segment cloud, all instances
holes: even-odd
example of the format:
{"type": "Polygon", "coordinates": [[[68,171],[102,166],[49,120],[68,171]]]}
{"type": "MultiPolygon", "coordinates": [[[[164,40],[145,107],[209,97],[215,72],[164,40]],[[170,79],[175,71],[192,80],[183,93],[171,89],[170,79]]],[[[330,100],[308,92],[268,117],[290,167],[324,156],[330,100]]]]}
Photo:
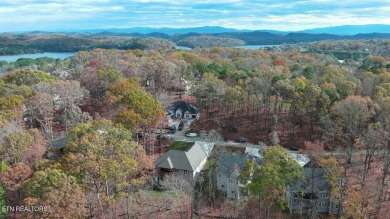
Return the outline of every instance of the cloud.
{"type": "Polygon", "coordinates": [[[300,30],[309,28],[351,24],[366,24],[381,23],[390,24],[389,16],[390,12],[390,1],[370,0],[275,0],[271,2],[267,0],[200,0],[196,1],[182,0],[134,0],[130,1],[110,0],[8,0],[1,0],[0,5],[0,23],[1,31],[71,29],[117,28],[146,26],[150,27],[187,27],[213,25],[243,29],[266,29],[289,30],[300,30]]]}

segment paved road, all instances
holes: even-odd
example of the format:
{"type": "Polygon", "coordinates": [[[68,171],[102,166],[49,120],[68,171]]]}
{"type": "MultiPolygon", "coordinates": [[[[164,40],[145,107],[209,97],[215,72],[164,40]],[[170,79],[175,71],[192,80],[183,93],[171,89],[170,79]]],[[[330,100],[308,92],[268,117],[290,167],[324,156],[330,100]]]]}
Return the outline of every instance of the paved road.
{"type": "Polygon", "coordinates": [[[193,138],[195,137],[187,137],[185,136],[183,131],[179,132],[177,132],[173,134],[166,134],[170,136],[170,140],[171,139],[178,141],[185,141],[189,142],[202,141],[213,143],[214,143],[219,146],[229,146],[242,147],[246,147],[257,148],[261,150],[264,150],[268,147],[263,145],[259,145],[248,143],[239,143],[231,141],[227,141],[211,139],[199,137],[193,138]]]}
{"type": "MultiPolygon", "coordinates": [[[[232,141],[227,141],[227,142],[222,140],[210,139],[207,137],[195,137],[197,138],[191,137],[186,137],[185,135],[185,131],[187,127],[188,129],[189,124],[185,123],[184,124],[184,129],[175,133],[169,133],[170,131],[166,129],[164,130],[168,133],[164,134],[164,135],[170,139],[178,141],[185,141],[189,142],[202,141],[213,143],[214,143],[219,146],[228,146],[243,147],[247,147],[260,149],[260,151],[266,150],[265,149],[269,146],[249,143],[239,143],[232,141]]],[[[292,153],[300,153],[297,151],[293,151],[285,149],[289,152],[292,153]]]]}
{"type": "MultiPolygon", "coordinates": [[[[170,133],[165,135],[169,135],[170,139],[181,141],[193,142],[198,141],[203,141],[207,142],[214,143],[219,146],[226,146],[245,147],[256,148],[260,149],[261,152],[269,147],[265,145],[260,145],[248,143],[239,143],[232,141],[226,141],[228,142],[221,140],[219,141],[214,139],[210,139],[199,137],[194,138],[192,137],[187,137],[185,136],[185,132],[183,129],[182,131],[178,131],[174,134],[170,133]]],[[[321,155],[323,156],[344,156],[347,154],[344,152],[339,152],[333,151],[335,152],[326,152],[321,155]]],[[[362,150],[358,151],[354,151],[354,155],[362,155],[366,153],[366,151],[362,150]]],[[[286,149],[290,154],[299,154],[300,152],[298,151],[294,151],[286,149]]],[[[383,152],[379,152],[379,153],[384,154],[384,150],[383,152]]]]}

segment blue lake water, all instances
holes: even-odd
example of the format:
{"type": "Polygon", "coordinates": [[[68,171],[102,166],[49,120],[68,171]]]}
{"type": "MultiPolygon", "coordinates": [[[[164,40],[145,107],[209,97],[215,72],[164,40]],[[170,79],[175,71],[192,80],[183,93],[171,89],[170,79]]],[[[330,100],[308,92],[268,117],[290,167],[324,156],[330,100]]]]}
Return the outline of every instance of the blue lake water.
{"type": "Polygon", "coordinates": [[[34,59],[42,57],[48,57],[56,59],[65,59],[65,58],[73,56],[75,53],[71,52],[66,52],[59,53],[61,52],[56,53],[46,52],[44,53],[31,54],[13,55],[8,55],[0,56],[0,61],[15,62],[17,59],[22,58],[29,58],[34,59]]]}
{"type": "Polygon", "coordinates": [[[176,49],[187,50],[192,50],[192,48],[183,46],[177,46],[176,49]]]}

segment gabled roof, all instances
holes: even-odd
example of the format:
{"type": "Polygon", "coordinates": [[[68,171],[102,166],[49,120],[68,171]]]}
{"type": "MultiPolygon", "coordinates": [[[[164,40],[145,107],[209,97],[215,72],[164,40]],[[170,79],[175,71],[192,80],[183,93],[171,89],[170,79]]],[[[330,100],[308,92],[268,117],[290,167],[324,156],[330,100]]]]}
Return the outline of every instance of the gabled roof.
{"type": "Polygon", "coordinates": [[[310,158],[307,155],[303,154],[289,152],[289,153],[295,161],[303,167],[309,163],[310,162],[310,158]]]}
{"type": "Polygon", "coordinates": [[[320,167],[316,167],[306,166],[303,168],[304,176],[305,176],[304,180],[299,180],[296,185],[300,188],[304,189],[304,193],[315,193],[313,194],[323,191],[328,191],[330,190],[330,186],[327,182],[325,178],[326,174],[327,174],[325,170],[320,167]]]}
{"type": "Polygon", "coordinates": [[[171,160],[169,156],[168,158],[160,163],[159,167],[163,168],[172,169],[173,167],[172,161],[171,160]]]}
{"type": "Polygon", "coordinates": [[[219,157],[218,165],[217,168],[217,172],[220,173],[227,175],[230,178],[237,178],[240,174],[241,171],[245,168],[247,159],[248,160],[252,160],[256,161],[258,165],[262,165],[262,159],[258,157],[250,155],[251,154],[246,153],[242,154],[238,154],[222,153],[219,157]]]}
{"type": "Polygon", "coordinates": [[[204,151],[198,144],[194,144],[188,151],[172,150],[170,150],[160,157],[155,161],[155,166],[158,167],[170,169],[180,169],[184,170],[193,171],[197,168],[206,157],[206,153],[204,151]]]}
{"type": "Polygon", "coordinates": [[[196,107],[187,102],[183,101],[175,101],[170,108],[171,109],[175,112],[179,109],[183,112],[186,113],[195,114],[199,113],[199,109],[196,107]]]}
{"type": "Polygon", "coordinates": [[[196,141],[195,144],[198,144],[204,151],[207,157],[209,157],[215,145],[215,143],[206,142],[200,141],[196,141]]]}

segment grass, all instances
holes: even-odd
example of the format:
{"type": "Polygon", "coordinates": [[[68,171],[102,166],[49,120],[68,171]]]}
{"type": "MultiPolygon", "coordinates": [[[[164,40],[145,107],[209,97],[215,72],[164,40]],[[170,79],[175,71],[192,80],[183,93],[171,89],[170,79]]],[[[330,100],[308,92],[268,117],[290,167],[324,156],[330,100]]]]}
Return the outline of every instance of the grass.
{"type": "Polygon", "coordinates": [[[211,168],[216,168],[218,163],[218,160],[217,159],[213,159],[211,158],[207,160],[203,168],[203,171],[206,171],[210,169],[211,168]]]}
{"type": "Polygon", "coordinates": [[[163,195],[177,196],[176,193],[175,193],[171,191],[155,190],[142,190],[142,191],[151,196],[158,197],[165,196],[163,195]]]}
{"type": "Polygon", "coordinates": [[[283,103],[283,109],[288,110],[291,108],[291,103],[283,103]]]}
{"type": "Polygon", "coordinates": [[[172,150],[187,151],[194,145],[194,142],[174,141],[176,142],[174,142],[170,145],[168,146],[168,150],[172,150]]]}

